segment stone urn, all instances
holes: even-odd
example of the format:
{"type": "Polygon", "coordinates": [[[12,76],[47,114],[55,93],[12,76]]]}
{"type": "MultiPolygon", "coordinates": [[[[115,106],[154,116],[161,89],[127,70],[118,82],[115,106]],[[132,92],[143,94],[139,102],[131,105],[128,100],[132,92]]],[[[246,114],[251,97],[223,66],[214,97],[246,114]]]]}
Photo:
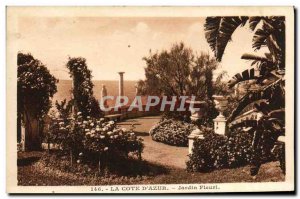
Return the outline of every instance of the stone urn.
{"type": "Polygon", "coordinates": [[[219,115],[213,120],[214,122],[214,132],[221,135],[225,135],[226,131],[226,123],[227,121],[223,113],[226,109],[227,107],[228,101],[226,97],[219,95],[214,95],[213,97],[216,105],[216,109],[219,111],[219,115]]]}
{"type": "Polygon", "coordinates": [[[228,101],[226,97],[219,95],[213,95],[213,98],[216,105],[216,108],[219,112],[219,116],[217,117],[222,116],[223,116],[224,118],[223,113],[227,108],[228,101]]]}
{"type": "Polygon", "coordinates": [[[189,118],[193,121],[196,121],[202,118],[203,117],[206,105],[206,102],[204,101],[188,100],[187,99],[186,104],[190,105],[189,106],[189,109],[191,113],[191,117],[189,118]]]}

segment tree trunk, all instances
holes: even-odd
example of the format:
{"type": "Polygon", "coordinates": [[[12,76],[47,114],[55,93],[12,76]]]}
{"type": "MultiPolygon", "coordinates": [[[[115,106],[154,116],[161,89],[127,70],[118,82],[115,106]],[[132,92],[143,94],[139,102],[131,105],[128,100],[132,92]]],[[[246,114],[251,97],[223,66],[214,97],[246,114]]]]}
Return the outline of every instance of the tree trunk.
{"type": "Polygon", "coordinates": [[[27,111],[25,111],[25,150],[28,151],[41,150],[41,144],[39,128],[39,122],[37,118],[33,116],[27,111]]]}

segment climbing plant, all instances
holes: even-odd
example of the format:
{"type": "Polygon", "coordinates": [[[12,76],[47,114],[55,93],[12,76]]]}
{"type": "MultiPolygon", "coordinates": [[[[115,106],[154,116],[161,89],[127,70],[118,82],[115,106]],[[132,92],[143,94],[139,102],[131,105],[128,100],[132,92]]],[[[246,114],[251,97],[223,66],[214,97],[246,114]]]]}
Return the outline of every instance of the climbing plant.
{"type": "Polygon", "coordinates": [[[70,75],[73,80],[73,87],[72,89],[74,100],[75,111],[78,111],[82,113],[83,117],[91,116],[92,117],[99,117],[102,115],[101,110],[99,104],[93,95],[93,86],[94,86],[91,80],[92,79],[91,70],[89,70],[86,63],[86,59],[81,57],[71,58],[70,56],[69,60],[66,65],[69,70],[70,75]]]}

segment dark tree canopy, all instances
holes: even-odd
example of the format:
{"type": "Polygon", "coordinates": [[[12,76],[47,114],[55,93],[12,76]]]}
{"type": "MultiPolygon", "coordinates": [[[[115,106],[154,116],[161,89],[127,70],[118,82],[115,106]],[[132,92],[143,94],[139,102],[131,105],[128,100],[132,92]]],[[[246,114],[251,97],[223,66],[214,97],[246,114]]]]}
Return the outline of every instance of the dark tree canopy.
{"type": "Polygon", "coordinates": [[[18,111],[22,116],[24,113],[24,111],[30,112],[30,114],[37,118],[44,117],[48,112],[51,107],[51,98],[57,91],[56,83],[59,81],[53,76],[42,62],[36,59],[30,54],[18,53],[17,64],[18,64],[17,95],[18,107],[18,111]]]}
{"type": "Polygon", "coordinates": [[[51,99],[57,90],[56,83],[59,81],[53,76],[42,62],[34,58],[32,55],[28,54],[18,53],[17,58],[18,71],[17,74],[17,128],[18,141],[21,137],[21,121],[23,121],[25,129],[25,150],[39,150],[41,146],[41,136],[43,120],[44,117],[48,112],[51,107],[51,99]]]}

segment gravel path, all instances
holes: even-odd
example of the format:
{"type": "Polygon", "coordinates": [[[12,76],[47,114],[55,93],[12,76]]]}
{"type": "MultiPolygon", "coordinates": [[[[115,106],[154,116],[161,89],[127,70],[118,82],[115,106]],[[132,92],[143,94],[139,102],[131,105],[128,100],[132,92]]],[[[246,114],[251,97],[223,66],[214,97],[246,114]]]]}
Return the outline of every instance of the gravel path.
{"type": "Polygon", "coordinates": [[[122,127],[130,129],[132,124],[135,124],[135,130],[138,136],[141,136],[144,140],[145,147],[142,155],[143,159],[144,159],[150,162],[157,163],[170,167],[185,169],[186,165],[185,163],[188,159],[188,147],[180,147],[172,146],[157,142],[152,140],[150,134],[149,136],[149,131],[153,125],[154,125],[160,120],[160,116],[150,116],[148,117],[144,117],[133,119],[129,119],[124,121],[117,124],[122,127]]]}

